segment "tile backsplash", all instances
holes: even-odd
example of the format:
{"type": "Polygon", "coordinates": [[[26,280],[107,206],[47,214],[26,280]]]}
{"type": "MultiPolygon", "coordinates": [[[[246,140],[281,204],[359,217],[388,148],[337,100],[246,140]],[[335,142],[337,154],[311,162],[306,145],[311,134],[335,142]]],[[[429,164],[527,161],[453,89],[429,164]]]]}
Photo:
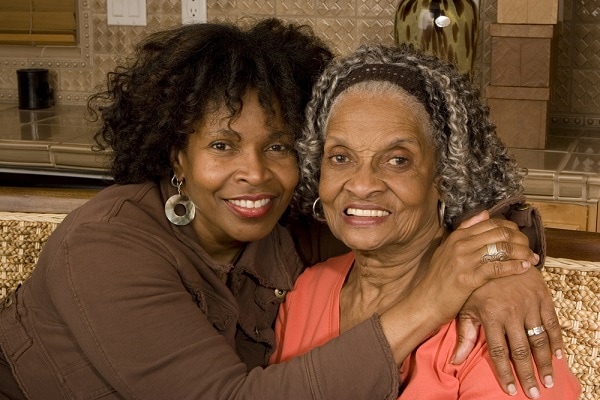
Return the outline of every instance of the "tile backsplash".
{"type": "MultiPolygon", "coordinates": [[[[106,0],[78,0],[80,46],[76,49],[16,49],[0,45],[0,103],[17,103],[17,85],[16,70],[22,68],[41,67],[50,69],[57,104],[84,104],[87,96],[103,83],[107,72],[131,52],[133,45],[149,33],[181,24],[181,0],[147,0],[147,26],[113,26],[107,24],[106,0]]],[[[597,50],[600,45],[600,0],[558,0],[562,5],[559,14],[560,23],[555,28],[558,36],[554,77],[550,107],[550,128],[590,128],[597,131],[600,127],[600,58],[597,50]]],[[[309,24],[340,54],[344,54],[363,43],[372,42],[393,43],[395,13],[399,0],[207,0],[208,21],[237,21],[243,18],[259,18],[273,16],[290,21],[309,24]]],[[[497,0],[480,0],[480,33],[476,56],[474,80],[484,89],[490,82],[491,44],[489,25],[497,20],[497,0]]]]}

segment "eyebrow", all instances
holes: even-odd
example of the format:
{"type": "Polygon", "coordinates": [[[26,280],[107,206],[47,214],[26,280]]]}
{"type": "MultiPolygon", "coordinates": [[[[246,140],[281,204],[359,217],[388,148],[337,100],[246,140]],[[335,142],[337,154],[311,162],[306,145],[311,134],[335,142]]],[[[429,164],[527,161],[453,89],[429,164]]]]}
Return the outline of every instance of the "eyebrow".
{"type": "MultiPolygon", "coordinates": [[[[206,132],[206,135],[209,137],[225,136],[237,141],[241,141],[244,135],[232,129],[222,128],[215,131],[206,132]]],[[[282,130],[274,130],[269,132],[268,139],[272,139],[287,138],[293,139],[294,135],[290,132],[282,130]]]]}
{"type": "MultiPolygon", "coordinates": [[[[392,148],[401,146],[407,143],[415,144],[422,148],[420,143],[417,139],[411,137],[411,138],[394,139],[388,143],[386,143],[386,147],[392,148]]],[[[333,135],[330,140],[334,142],[334,145],[341,145],[348,146],[347,142],[344,138],[340,138],[333,135]]],[[[330,137],[329,134],[326,139],[330,137]]]]}

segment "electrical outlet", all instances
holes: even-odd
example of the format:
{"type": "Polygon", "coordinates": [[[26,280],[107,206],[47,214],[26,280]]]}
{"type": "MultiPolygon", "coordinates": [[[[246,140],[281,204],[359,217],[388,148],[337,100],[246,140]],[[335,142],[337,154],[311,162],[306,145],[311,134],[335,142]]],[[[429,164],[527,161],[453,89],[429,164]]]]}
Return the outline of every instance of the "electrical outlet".
{"type": "Polygon", "coordinates": [[[182,24],[201,23],[207,22],[207,9],[206,0],[181,0],[182,14],[182,24]]]}

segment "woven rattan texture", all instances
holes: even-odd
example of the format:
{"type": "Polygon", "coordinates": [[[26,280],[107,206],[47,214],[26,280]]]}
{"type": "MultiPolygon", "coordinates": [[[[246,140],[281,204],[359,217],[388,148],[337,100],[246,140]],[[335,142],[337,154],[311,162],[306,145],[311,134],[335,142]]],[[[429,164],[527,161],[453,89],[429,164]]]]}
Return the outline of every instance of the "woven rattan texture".
{"type": "Polygon", "coordinates": [[[11,213],[0,212],[0,230],[1,234],[0,249],[0,298],[4,297],[21,282],[30,275],[38,258],[39,252],[51,233],[65,216],[61,214],[45,214],[11,213]]]}
{"type": "MultiPolygon", "coordinates": [[[[580,400],[600,400],[600,263],[594,263],[548,257],[542,273],[553,295],[557,312],[562,326],[565,345],[565,355],[573,372],[580,380],[582,387],[582,394],[580,400]]],[[[41,249],[50,234],[65,216],[61,214],[32,214],[0,212],[1,241],[0,246],[0,299],[31,274],[41,249]]]]}
{"type": "Polygon", "coordinates": [[[542,273],[553,295],[556,309],[562,328],[566,356],[572,372],[577,376],[582,386],[581,400],[600,400],[600,263],[582,262],[565,259],[557,259],[549,258],[542,273]]]}

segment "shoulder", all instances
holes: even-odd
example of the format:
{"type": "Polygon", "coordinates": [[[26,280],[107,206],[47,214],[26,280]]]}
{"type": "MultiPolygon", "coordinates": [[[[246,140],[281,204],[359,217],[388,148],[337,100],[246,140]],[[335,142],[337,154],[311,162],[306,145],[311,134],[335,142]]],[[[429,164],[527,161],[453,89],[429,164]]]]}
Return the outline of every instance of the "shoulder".
{"type": "Polygon", "coordinates": [[[83,270],[85,265],[94,264],[102,260],[114,260],[118,259],[139,260],[153,254],[160,258],[169,257],[167,249],[175,240],[164,214],[160,191],[156,183],[148,182],[143,184],[127,185],[114,185],[103,190],[85,204],[68,215],[49,238],[41,255],[40,264],[57,264],[57,260],[64,262],[78,260],[78,269],[83,270]]]}

